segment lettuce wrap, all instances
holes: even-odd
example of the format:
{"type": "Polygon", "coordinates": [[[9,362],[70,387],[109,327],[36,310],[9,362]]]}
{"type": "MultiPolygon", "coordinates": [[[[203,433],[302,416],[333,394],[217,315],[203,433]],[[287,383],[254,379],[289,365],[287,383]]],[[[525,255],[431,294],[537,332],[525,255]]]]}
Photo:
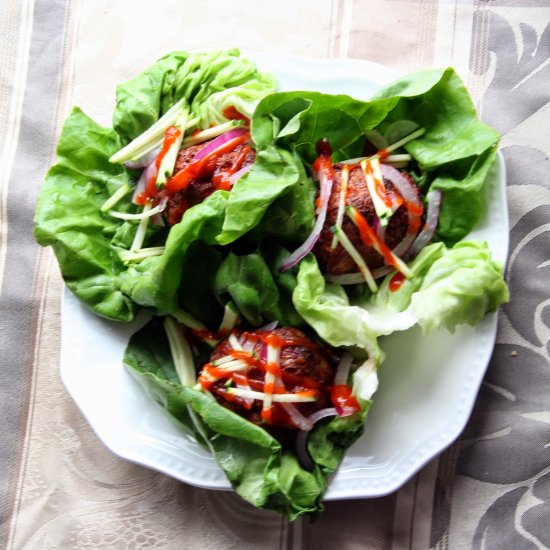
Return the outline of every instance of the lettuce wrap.
{"type": "MultiPolygon", "coordinates": [[[[223,109],[231,106],[246,116],[251,116],[259,99],[275,89],[274,77],[259,72],[251,61],[240,56],[238,49],[225,52],[196,53],[174,52],[164,57],[132,80],[118,87],[112,128],[101,127],[76,107],[65,122],[57,150],[57,162],[48,173],[39,195],[35,217],[35,236],[40,245],[53,247],[65,281],[72,292],[97,314],[113,320],[131,321],[140,307],[145,306],[164,314],[177,306],[177,291],[181,277],[181,267],[188,248],[195,241],[213,243],[224,221],[226,196],[220,191],[188,212],[188,218],[196,221],[200,228],[190,221],[183,227],[174,227],[172,231],[149,225],[146,246],[166,245],[164,256],[147,258],[140,263],[127,265],[120,259],[120,252],[130,247],[135,231],[136,223],[113,218],[100,209],[119,189],[136,181],[136,172],[108,161],[115,153],[149,128],[177,102],[181,100],[198,120],[198,127],[205,128],[225,120],[223,109]]],[[[288,187],[296,184],[304,168],[288,153],[275,147],[268,147],[259,153],[253,171],[246,176],[251,184],[269,186],[272,202],[283,194],[288,187]]],[[[137,213],[137,208],[127,197],[116,206],[123,213],[137,213]]],[[[299,232],[304,221],[296,219],[290,230],[299,232]]]]}
{"type": "Polygon", "coordinates": [[[302,515],[307,515],[314,518],[324,509],[321,500],[330,476],[338,467],[346,450],[363,432],[365,420],[371,401],[362,402],[361,411],[351,416],[334,418],[328,422],[321,422],[307,440],[307,448],[313,462],[311,467],[306,468],[299,461],[294,450],[284,446],[266,431],[219,404],[211,395],[182,384],[175,367],[173,356],[161,319],[155,318],[132,337],[125,354],[124,361],[132,375],[151,397],[171,414],[183,430],[211,452],[227,476],[236,492],[255,506],[275,510],[293,520],[302,515]]]}
{"type": "MultiPolygon", "coordinates": [[[[273,509],[294,519],[302,515],[316,516],[322,509],[322,494],[347,449],[360,435],[378,383],[377,371],[384,359],[377,338],[418,324],[426,331],[477,322],[509,298],[500,263],[493,261],[486,243],[461,241],[476,225],[484,211],[483,186],[497,151],[499,134],[479,121],[467,90],[453,69],[424,71],[398,80],[367,101],[309,91],[275,92],[275,81],[234,50],[194,54],[175,52],[164,57],[134,79],[118,87],[112,128],[102,128],[76,107],[68,118],[59,141],[57,162],[48,173],[37,203],[35,235],[41,246],[52,245],[68,288],[96,314],[116,321],[131,321],[142,307],[165,319],[155,318],[131,338],[123,360],[132,374],[156,402],[168,411],[187,434],[211,451],[238,494],[258,507],[273,509]],[[306,240],[316,222],[316,184],[311,176],[318,140],[329,139],[334,162],[363,156],[365,136],[394,136],[405,121],[423,129],[423,134],[403,146],[413,161],[422,198],[435,189],[442,192],[443,200],[433,241],[408,262],[411,275],[396,291],[390,288],[393,273],[386,276],[375,293],[328,282],[311,252],[287,272],[280,269],[291,251],[306,240]],[[348,379],[361,406],[355,414],[319,421],[308,435],[306,444],[310,465],[261,427],[229,410],[195,384],[198,371],[208,360],[208,347],[189,345],[184,334],[213,334],[225,321],[229,303],[245,331],[275,322],[283,326],[302,328],[339,353],[350,352],[354,367],[348,379]],[[136,222],[110,216],[103,207],[110,198],[133,186],[140,173],[108,159],[146,132],[181,103],[197,121],[195,130],[226,122],[225,110],[232,107],[250,119],[251,138],[257,155],[253,165],[229,190],[219,190],[186,211],[181,221],[170,227],[149,224],[144,234],[145,246],[162,252],[133,261],[123,260],[136,235],[136,222]],[[182,323],[177,337],[186,341],[175,348],[165,321],[182,323]]],[[[133,216],[140,211],[127,195],[116,205],[119,212],[133,216]]]]}

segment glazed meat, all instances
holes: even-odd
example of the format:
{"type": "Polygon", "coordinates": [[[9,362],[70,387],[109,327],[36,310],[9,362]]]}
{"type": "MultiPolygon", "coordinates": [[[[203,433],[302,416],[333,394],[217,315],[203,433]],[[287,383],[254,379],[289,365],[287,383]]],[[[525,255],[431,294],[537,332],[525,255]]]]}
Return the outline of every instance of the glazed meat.
{"type": "MultiPolygon", "coordinates": [[[[331,247],[333,236],[330,228],[335,225],[339,206],[342,168],[342,164],[334,164],[335,180],[329,201],[326,221],[314,251],[324,272],[333,275],[339,275],[356,272],[358,268],[354,261],[339,243],[333,251],[331,247]]],[[[368,190],[365,178],[360,167],[355,165],[350,171],[346,204],[355,207],[365,218],[371,227],[375,227],[376,216],[372,199],[368,190]]],[[[367,246],[362,242],[358,229],[348,216],[344,216],[342,228],[345,233],[364,259],[370,269],[376,269],[384,264],[383,258],[373,247],[367,246]]],[[[393,249],[406,235],[408,226],[408,214],[406,208],[403,204],[393,215],[385,229],[384,239],[389,248],[393,249]]],[[[385,189],[387,194],[396,193],[393,184],[384,178],[385,189]]]]}
{"type": "MultiPolygon", "coordinates": [[[[256,152],[247,144],[239,144],[232,151],[223,154],[216,158],[205,175],[191,181],[188,187],[184,190],[171,195],[167,195],[168,202],[163,215],[168,225],[173,225],[179,222],[187,209],[203,201],[217,189],[216,180],[224,177],[224,173],[231,173],[245,168],[254,163],[256,152]]],[[[175,164],[174,175],[191,164],[196,156],[210,142],[206,142],[180,150],[175,164]]]]}
{"type": "MultiPolygon", "coordinates": [[[[317,391],[317,401],[306,403],[293,403],[302,415],[307,416],[322,408],[330,406],[330,388],[333,382],[334,372],[320,347],[299,330],[294,328],[279,328],[270,332],[278,337],[284,342],[280,356],[280,366],[285,392],[294,393],[313,389],[317,391]]],[[[285,439],[280,430],[296,429],[288,415],[280,404],[274,403],[271,423],[268,425],[262,420],[261,413],[263,402],[256,399],[249,409],[239,403],[238,399],[228,400],[225,388],[226,380],[220,380],[209,389],[221,404],[256,424],[261,425],[276,437],[285,439]]],[[[247,375],[249,387],[255,391],[264,392],[265,362],[249,368],[247,375]]],[[[253,356],[260,358],[265,354],[263,339],[269,333],[257,331],[250,333],[245,333],[241,339],[245,337],[255,343],[250,351],[253,356]]],[[[219,343],[213,351],[209,361],[213,362],[229,355],[234,350],[227,339],[219,343]]]]}

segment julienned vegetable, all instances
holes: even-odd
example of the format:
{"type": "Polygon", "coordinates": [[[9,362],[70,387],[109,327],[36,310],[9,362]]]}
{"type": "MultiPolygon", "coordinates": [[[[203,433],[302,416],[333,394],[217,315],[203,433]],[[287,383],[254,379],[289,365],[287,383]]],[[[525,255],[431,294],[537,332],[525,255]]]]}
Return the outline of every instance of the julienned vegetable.
{"type": "MultiPolygon", "coordinates": [[[[202,233],[190,227],[178,258],[172,258],[170,249],[165,256],[132,256],[132,263],[126,265],[130,248],[158,249],[167,244],[168,228],[149,223],[141,226],[140,239],[136,239],[136,222],[113,217],[108,214],[109,209],[125,214],[136,214],[142,211],[128,200],[137,177],[134,164],[131,170],[119,163],[129,159],[135,159],[162,146],[167,128],[181,122],[186,132],[197,131],[193,139],[203,132],[207,139],[213,139],[209,127],[231,124],[242,124],[241,120],[234,122],[234,112],[250,118],[259,99],[276,88],[273,77],[259,72],[251,61],[241,57],[237,50],[193,54],[177,52],[167,55],[134,79],[118,87],[116,108],[113,117],[113,129],[100,127],[76,107],[67,120],[59,141],[57,163],[50,169],[38,199],[35,234],[40,244],[53,246],[69,288],[95,312],[107,318],[123,321],[130,321],[141,306],[157,307],[159,311],[174,309],[176,292],[181,277],[171,270],[168,274],[163,267],[153,268],[151,264],[180,264],[190,243],[218,233],[206,223],[202,233]],[[148,298],[139,287],[145,282],[139,271],[143,267],[156,280],[148,279],[148,298]],[[155,277],[163,278],[162,288],[168,295],[164,301],[154,288],[160,280],[155,277]],[[184,111],[189,113],[184,122],[178,119],[184,111]],[[224,110],[231,115],[230,121],[223,115],[224,110]]],[[[194,216],[205,219],[211,217],[212,209],[220,208],[225,199],[216,197],[205,205],[202,213],[194,216]]],[[[167,211],[175,213],[172,205],[167,203],[167,211]]],[[[270,174],[268,169],[260,177],[270,174]]]]}
{"type": "MultiPolygon", "coordinates": [[[[370,403],[362,403],[361,411],[349,416],[326,417],[324,421],[313,413],[308,419],[315,426],[306,439],[297,439],[298,450],[279,440],[263,428],[218,403],[210,393],[182,384],[176,370],[176,360],[182,355],[172,352],[161,320],[156,318],[131,338],[124,360],[130,371],[151,396],[179,420],[184,429],[213,453],[237,492],[256,506],[277,510],[292,519],[304,515],[316,516],[322,509],[321,498],[326,488],[328,476],[336,470],[346,450],[362,433],[363,425],[370,403]],[[296,456],[298,452],[311,461],[310,467],[303,467],[296,456]]],[[[244,400],[257,397],[254,392],[238,398],[244,400]]],[[[329,407],[318,411],[323,415],[334,413],[329,407]]],[[[266,396],[261,395],[262,399],[254,401],[257,411],[266,396]]],[[[278,407],[282,408],[286,403],[279,402],[278,407]]]]}
{"type": "Polygon", "coordinates": [[[497,149],[498,134],[479,122],[465,88],[453,70],[427,71],[398,81],[369,102],[311,92],[274,92],[274,81],[235,51],[198,54],[178,52],[168,55],[132,81],[119,87],[112,129],[101,128],[76,108],[66,122],[58,148],[58,162],[49,172],[37,205],[36,234],[39,243],[53,246],[68,286],[96,313],[115,320],[130,321],[141,306],[166,317],[155,318],[130,340],[124,361],[153,398],[179,420],[183,428],[214,454],[237,492],[257,506],[278,510],[292,518],[319,512],[328,476],[336,469],[346,449],[361,435],[364,421],[378,384],[377,371],[383,357],[376,338],[418,324],[425,330],[476,322],[508,298],[500,265],[492,261],[486,243],[460,241],[476,223],[482,211],[482,186],[497,149]],[[366,292],[346,292],[349,284],[369,288],[366,292]]]}
{"type": "Polygon", "coordinates": [[[319,237],[325,221],[327,212],[329,199],[332,192],[334,181],[334,174],[330,154],[330,149],[325,148],[317,160],[313,167],[314,175],[319,182],[320,191],[319,204],[316,211],[316,219],[314,227],[307,239],[281,266],[281,271],[285,271],[295,265],[309,253],[313,248],[319,237]]]}

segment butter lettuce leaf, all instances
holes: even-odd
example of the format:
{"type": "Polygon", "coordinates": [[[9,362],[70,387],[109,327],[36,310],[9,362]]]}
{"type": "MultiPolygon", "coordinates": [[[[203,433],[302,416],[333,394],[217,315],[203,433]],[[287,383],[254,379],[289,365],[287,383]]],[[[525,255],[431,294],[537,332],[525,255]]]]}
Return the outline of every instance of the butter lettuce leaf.
{"type": "MultiPolygon", "coordinates": [[[[64,125],[57,149],[57,163],[49,170],[38,198],[35,216],[35,237],[41,246],[52,246],[60,266],[63,277],[70,290],[97,314],[114,320],[127,321],[132,320],[138,307],[121,288],[120,274],[126,269],[117,253],[132,243],[134,225],[109,216],[100,211],[101,206],[118,188],[129,183],[129,175],[123,167],[109,163],[108,159],[121,145],[119,136],[111,129],[101,127],[88,117],[78,108],[74,108],[64,125]]],[[[129,211],[136,208],[129,204],[121,209],[129,211]]]]}
{"type": "MultiPolygon", "coordinates": [[[[131,264],[126,271],[121,274],[121,288],[134,302],[154,310],[159,314],[165,314],[175,310],[178,306],[178,293],[182,278],[182,269],[187,252],[192,243],[201,242],[211,246],[216,245],[216,236],[220,233],[223,222],[228,193],[224,191],[217,191],[204,201],[189,209],[186,213],[181,222],[171,228],[166,241],[164,253],[160,256],[147,258],[138,263],[131,264]]],[[[185,288],[180,291],[185,292],[185,288]]]]}
{"type": "MultiPolygon", "coordinates": [[[[113,129],[99,126],[76,107],[65,123],[58,146],[57,162],[49,171],[39,196],[35,218],[35,236],[40,245],[53,247],[68,287],[97,314],[114,320],[131,321],[142,306],[160,313],[174,310],[178,305],[178,288],[182,282],[182,267],[189,244],[197,240],[212,246],[217,244],[214,238],[221,233],[227,200],[223,192],[215,193],[211,199],[186,213],[186,221],[170,229],[149,225],[144,247],[166,245],[166,252],[160,257],[151,257],[128,266],[119,259],[119,252],[130,248],[137,226],[136,222],[124,222],[101,212],[100,208],[115,191],[134,182],[137,175],[118,164],[109,163],[109,158],[126,144],[146,130],[179,100],[184,99],[193,116],[199,117],[201,126],[205,128],[226,120],[223,112],[226,107],[233,107],[250,118],[259,99],[276,88],[274,78],[257,70],[254,62],[242,57],[237,49],[199,53],[176,51],[162,58],[130,81],[118,86],[116,106],[113,115],[113,129]]],[[[291,161],[289,169],[280,169],[279,156],[291,156],[285,152],[280,154],[273,148],[267,168],[261,157],[256,173],[262,182],[271,170],[270,179],[286,179],[274,200],[297,179],[296,163],[291,161]]],[[[115,206],[118,211],[136,213],[137,209],[131,202],[128,195],[115,206]]],[[[241,217],[231,227],[239,227],[239,236],[251,228],[248,221],[240,228],[241,217]]],[[[244,204],[244,210],[254,209],[244,204]]]]}
{"type": "Polygon", "coordinates": [[[425,276],[418,291],[412,294],[410,308],[424,331],[430,331],[442,326],[453,332],[458,324],[474,325],[484,317],[486,313],[496,311],[499,305],[509,300],[509,293],[502,276],[503,265],[491,260],[489,249],[485,242],[460,242],[434,263],[425,276]]]}
{"type": "Polygon", "coordinates": [[[226,303],[230,300],[235,304],[243,319],[255,328],[273,321],[277,321],[283,326],[299,327],[304,325],[304,321],[295,308],[292,301],[292,293],[296,285],[296,270],[291,270],[281,273],[278,268],[290,253],[274,241],[266,241],[261,243],[257,250],[249,254],[237,254],[230,252],[221,263],[215,275],[213,289],[220,303],[226,303]]]}
{"type": "Polygon", "coordinates": [[[383,359],[383,354],[377,342],[377,335],[371,328],[368,313],[360,307],[351,304],[345,291],[340,285],[326,284],[314,256],[310,254],[301,262],[297,279],[297,284],[293,294],[293,302],[298,312],[323,340],[336,347],[345,347],[355,349],[364,360],[363,364],[355,371],[353,391],[356,396],[365,401],[370,400],[378,386],[377,370],[383,359]]]}
{"type": "Polygon", "coordinates": [[[254,228],[257,240],[270,234],[283,239],[306,237],[314,216],[313,198],[314,192],[313,184],[306,174],[300,159],[281,148],[273,145],[268,145],[263,148],[259,148],[254,165],[250,171],[238,180],[232,190],[228,201],[226,215],[222,230],[217,238],[219,244],[228,245],[254,228]]]}
{"type": "Polygon", "coordinates": [[[266,431],[217,403],[213,397],[198,390],[183,386],[179,383],[161,319],[155,318],[131,338],[125,353],[124,362],[133,376],[150,396],[174,418],[181,428],[212,453],[237,493],[255,506],[278,511],[293,520],[304,515],[315,517],[323,510],[321,499],[326,487],[329,476],[338,466],[347,448],[362,434],[364,421],[371,402],[364,403],[361,412],[349,417],[319,422],[311,436],[308,447],[314,465],[311,470],[305,469],[299,462],[293,450],[286,448],[266,431]]]}
{"type": "Polygon", "coordinates": [[[482,241],[465,241],[448,248],[442,243],[435,243],[428,246],[409,264],[412,274],[397,290],[391,290],[390,285],[393,274],[388,275],[381,283],[377,292],[363,299],[352,302],[342,286],[325,283],[315,259],[311,255],[302,262],[297,280],[298,284],[292,297],[297,310],[322,338],[334,345],[357,346],[369,350],[371,355],[377,357],[373,343],[377,337],[408,329],[417,324],[426,332],[441,328],[454,331],[458,324],[476,325],[488,312],[494,311],[509,299],[508,289],[502,275],[502,265],[492,259],[487,244],[482,241]]]}
{"type": "Polygon", "coordinates": [[[397,290],[391,291],[390,286],[392,275],[388,275],[382,283],[378,292],[367,299],[361,305],[370,317],[376,334],[386,335],[395,330],[403,330],[397,323],[404,318],[408,318],[427,332],[442,328],[452,331],[460,324],[476,325],[488,312],[496,311],[499,305],[509,300],[509,293],[502,275],[502,264],[491,259],[491,253],[485,241],[463,241],[450,248],[445,247],[442,243],[434,243],[425,248],[410,265],[414,277],[406,280],[397,290]]]}
{"type": "Polygon", "coordinates": [[[254,62],[242,56],[237,48],[224,51],[214,51],[192,53],[184,51],[176,51],[164,56],[133,79],[118,86],[116,93],[116,106],[113,115],[113,126],[124,144],[137,137],[151,126],[180,99],[184,99],[193,116],[199,117],[201,127],[206,128],[227,120],[223,114],[224,108],[233,107],[246,116],[251,118],[258,102],[262,97],[276,89],[274,76],[258,71],[254,62]]]}
{"type": "Polygon", "coordinates": [[[448,245],[456,243],[468,234],[479,220],[484,209],[482,189],[487,175],[496,154],[499,135],[495,130],[479,121],[474,105],[461,79],[452,68],[414,73],[395,82],[379,92],[369,101],[360,101],[344,95],[331,95],[314,92],[284,92],[267,95],[258,105],[253,120],[252,135],[259,147],[275,144],[295,152],[309,165],[316,159],[316,143],[323,138],[328,138],[332,148],[334,161],[362,156],[366,132],[376,129],[382,133],[397,121],[411,120],[426,131],[421,137],[408,143],[405,148],[425,174],[424,194],[433,188],[444,191],[437,237],[448,245]]]}

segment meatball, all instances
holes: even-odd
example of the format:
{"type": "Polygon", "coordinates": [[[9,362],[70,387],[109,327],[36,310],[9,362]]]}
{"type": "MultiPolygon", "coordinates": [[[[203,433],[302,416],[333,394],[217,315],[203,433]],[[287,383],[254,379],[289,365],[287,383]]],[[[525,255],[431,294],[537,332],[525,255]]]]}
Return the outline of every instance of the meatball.
{"type": "MultiPolygon", "coordinates": [[[[170,226],[180,222],[184,212],[189,208],[203,201],[216,190],[216,185],[212,182],[222,175],[225,170],[231,172],[236,162],[239,170],[254,163],[256,153],[249,145],[239,144],[232,151],[220,155],[206,175],[191,181],[186,189],[170,195],[165,195],[168,200],[164,213],[165,219],[170,226]]],[[[180,150],[175,165],[174,174],[182,170],[192,163],[195,157],[210,142],[206,142],[180,150]]]]}
{"type": "MultiPolygon", "coordinates": [[[[340,190],[342,182],[342,164],[334,164],[335,180],[329,201],[326,220],[314,251],[324,272],[333,275],[340,275],[359,271],[357,265],[340,244],[333,250],[331,247],[333,236],[331,229],[336,223],[340,199],[340,190]]],[[[372,199],[367,187],[366,180],[360,166],[354,166],[350,171],[348,183],[347,204],[356,208],[365,218],[372,227],[377,219],[372,199]]],[[[385,264],[383,258],[372,246],[366,246],[361,239],[358,229],[348,216],[344,216],[342,228],[345,233],[364,259],[370,269],[375,269],[385,264]]],[[[406,236],[408,225],[408,213],[406,207],[402,204],[390,219],[385,229],[384,241],[392,250],[406,236]]],[[[388,180],[384,178],[385,193],[396,193],[393,184],[388,180]]],[[[404,172],[405,177],[411,178],[404,172]]]]}
{"type": "MultiPolygon", "coordinates": [[[[292,393],[315,389],[318,395],[315,402],[293,404],[303,416],[308,416],[322,408],[330,406],[330,390],[334,377],[333,369],[325,357],[323,350],[300,330],[288,327],[275,329],[269,333],[279,337],[283,342],[280,357],[280,366],[283,384],[287,393],[292,393]]],[[[219,403],[254,423],[262,426],[280,440],[285,438],[281,430],[296,430],[296,426],[280,404],[273,403],[271,424],[265,424],[261,416],[263,401],[254,400],[251,408],[247,408],[235,400],[228,400],[225,385],[226,379],[215,383],[210,389],[219,403]]],[[[251,365],[247,373],[248,383],[251,389],[257,391],[264,391],[265,360],[258,365],[251,365]]],[[[258,358],[262,357],[263,339],[268,333],[257,331],[244,334],[255,344],[250,353],[258,358]]],[[[210,361],[212,362],[231,354],[233,348],[226,338],[216,346],[211,355],[210,361]]]]}

